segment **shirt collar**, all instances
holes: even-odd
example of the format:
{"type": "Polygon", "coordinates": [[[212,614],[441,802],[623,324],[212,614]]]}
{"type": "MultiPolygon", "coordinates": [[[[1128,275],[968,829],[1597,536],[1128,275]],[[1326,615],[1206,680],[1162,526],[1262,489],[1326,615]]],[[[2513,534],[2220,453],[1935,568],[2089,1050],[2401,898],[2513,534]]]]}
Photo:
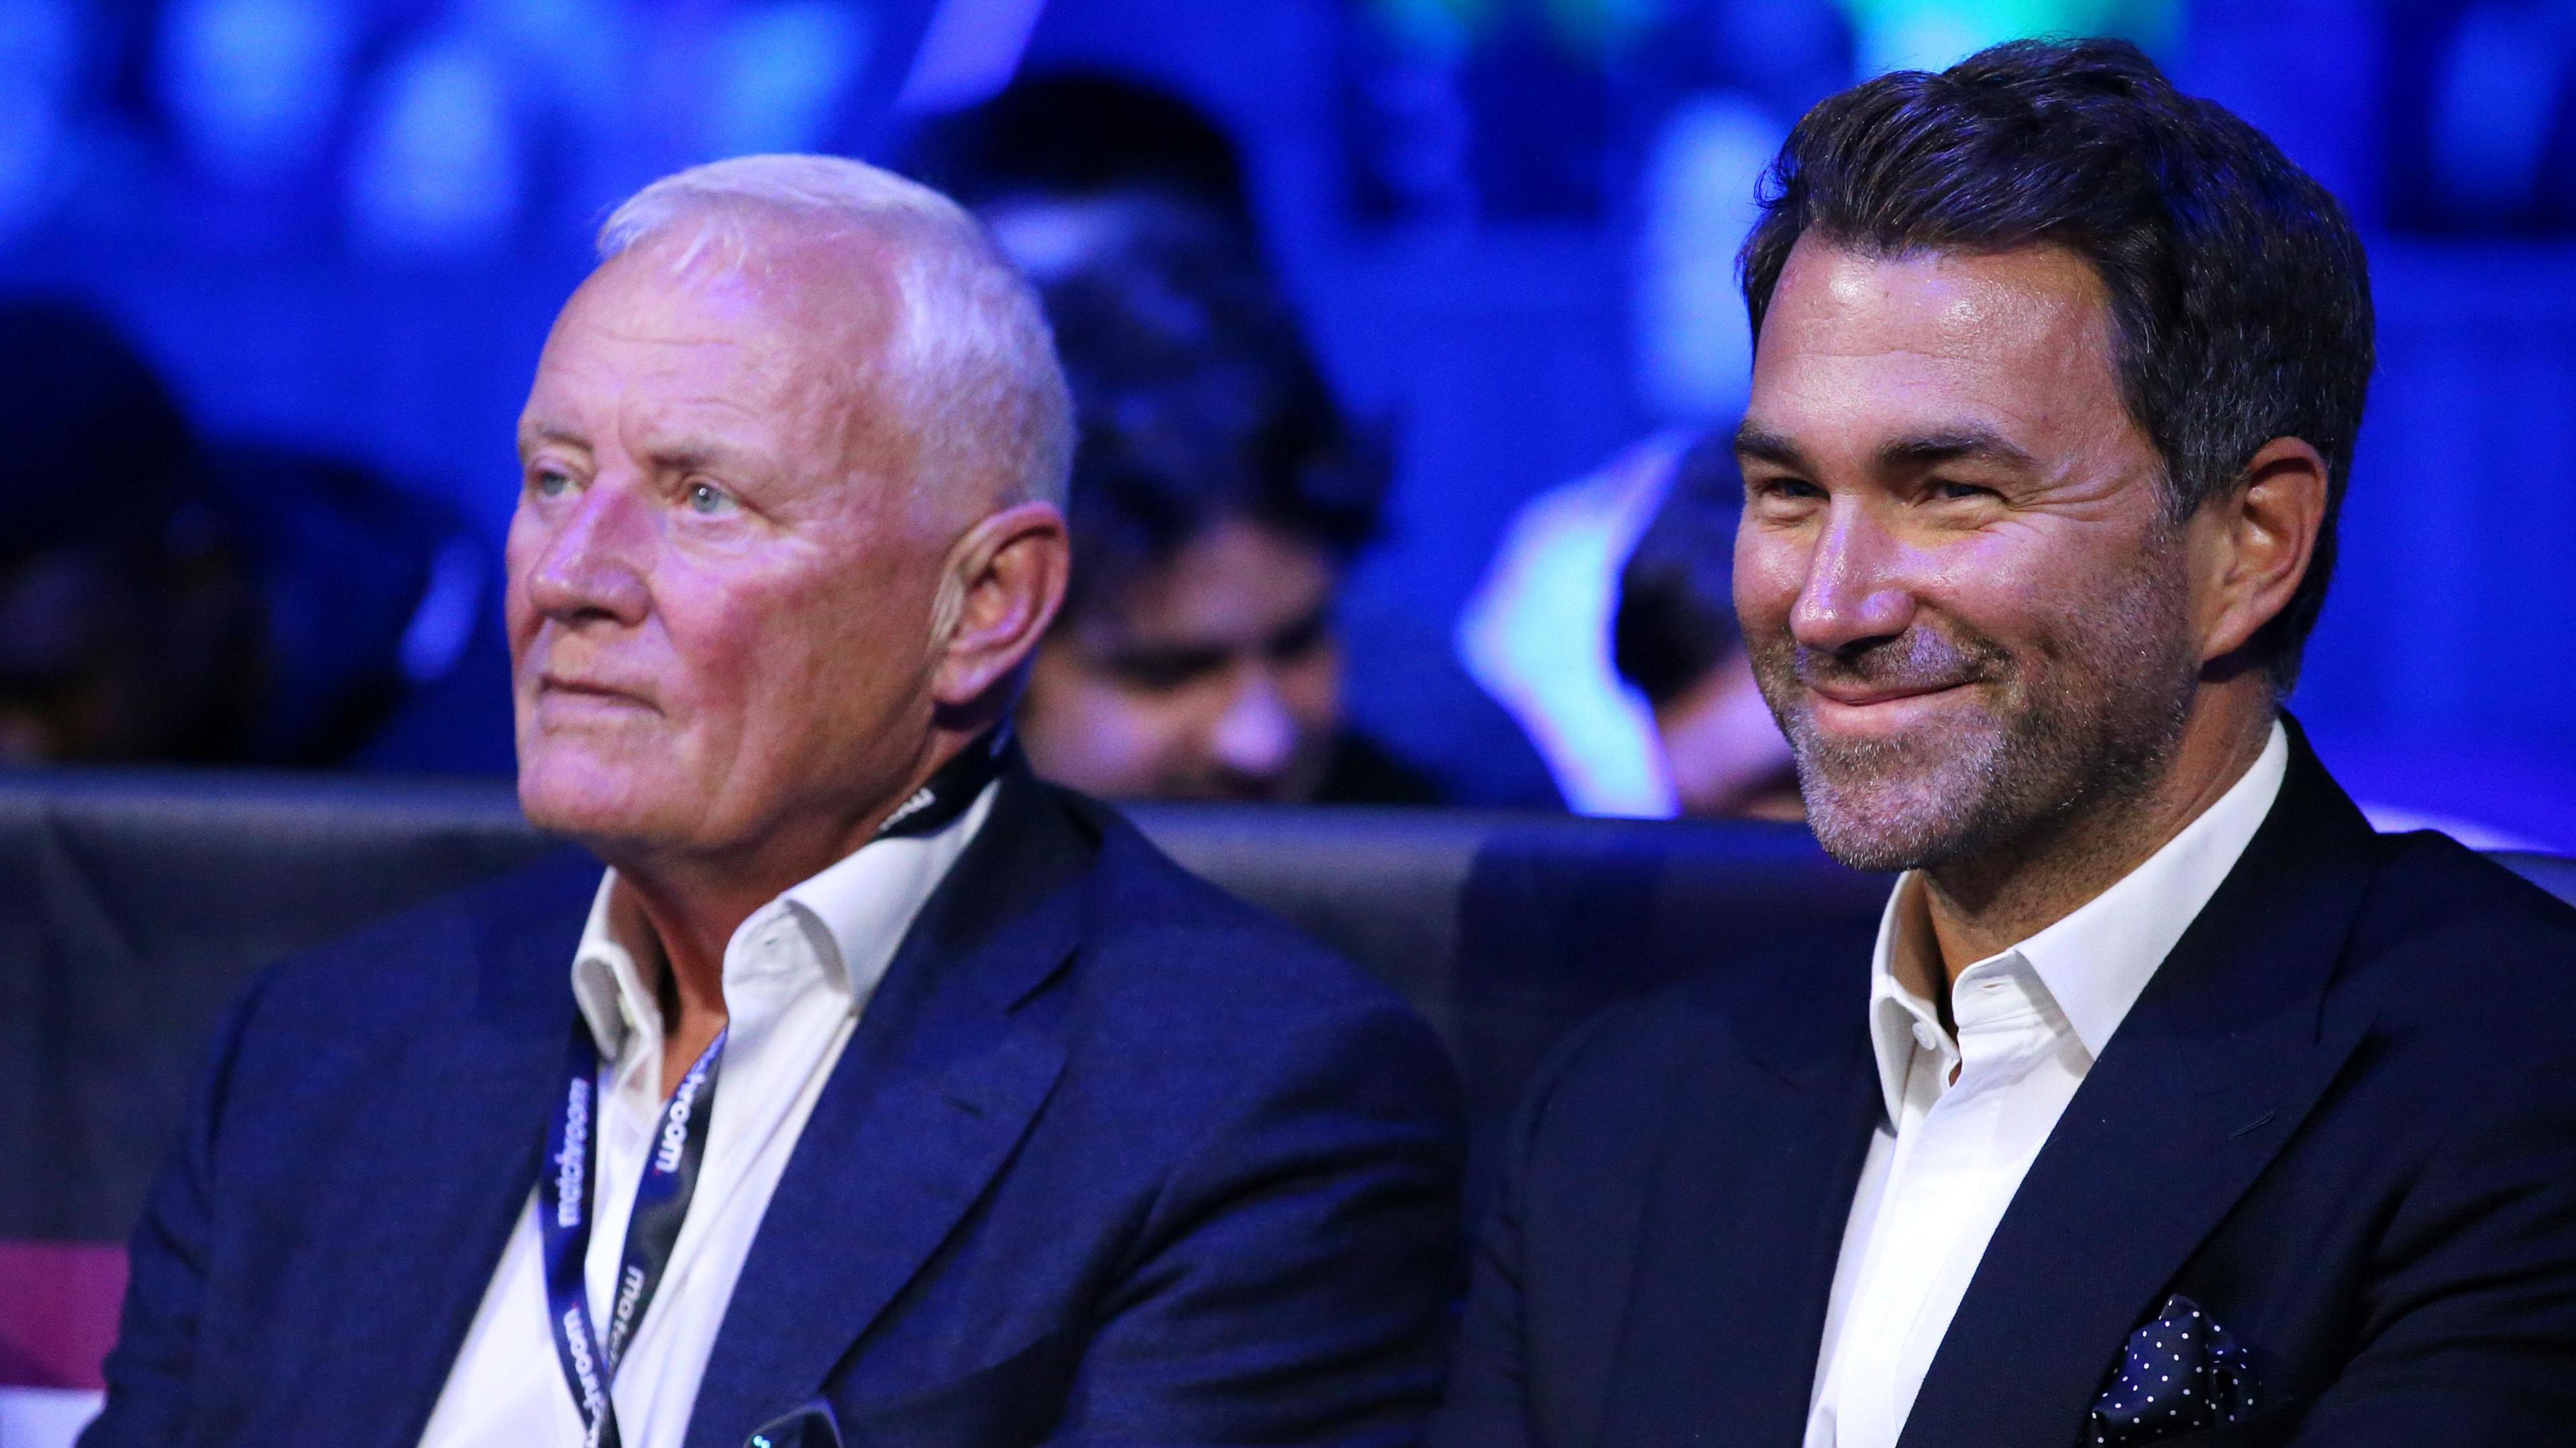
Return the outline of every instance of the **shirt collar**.
{"type": "MultiPolygon", "coordinates": [[[[2285,728],[2276,720],[2261,755],[2232,786],[2153,855],[2094,899],[1989,961],[2018,956],[2037,977],[2088,1054],[2098,1058],[2162,962],[2229,874],[2271,810],[2286,776],[2289,751],[2285,728]]],[[[1873,958],[1869,1025],[1890,1121],[1898,1121],[1918,1022],[1938,1022],[1929,987],[1937,961],[1920,871],[1908,871],[1899,879],[1882,916],[1873,958]]]]}
{"type": "MultiPolygon", "coordinates": [[[[724,969],[729,986],[746,960],[745,941],[781,912],[793,918],[812,944],[812,956],[831,983],[845,992],[853,1008],[863,1007],[891,964],[909,925],[988,818],[1000,786],[996,780],[955,820],[928,835],[879,837],[792,888],[744,921],[728,945],[724,969]]],[[[654,984],[663,965],[660,947],[640,914],[620,906],[615,868],[604,871],[571,968],[571,989],[603,1060],[616,1060],[635,1031],[659,1037],[662,1025],[654,984]]]]}

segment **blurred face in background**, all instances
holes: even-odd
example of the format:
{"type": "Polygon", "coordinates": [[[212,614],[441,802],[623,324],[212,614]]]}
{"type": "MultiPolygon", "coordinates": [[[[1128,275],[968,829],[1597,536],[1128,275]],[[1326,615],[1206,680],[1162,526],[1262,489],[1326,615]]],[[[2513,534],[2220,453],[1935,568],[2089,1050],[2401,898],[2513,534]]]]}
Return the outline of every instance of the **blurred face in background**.
{"type": "Polygon", "coordinates": [[[1696,818],[1749,818],[1796,822],[1805,816],[1791,769],[1791,751],[1778,730],[1746,654],[1734,650],[1692,686],[1650,710],[1680,813],[1696,818]]]}
{"type": "Polygon", "coordinates": [[[1020,715],[1022,736],[1037,772],[1091,794],[1123,799],[1218,799],[1293,802],[1309,799],[1323,778],[1341,721],[1342,654],[1331,616],[1340,571],[1325,548],[1268,525],[1236,517],[1205,528],[1167,560],[1064,620],[1041,645],[1020,715]]]}
{"type": "Polygon", "coordinates": [[[1737,445],[1747,496],[1736,552],[1736,605],[1757,678],[1792,745],[1813,829],[1831,852],[1860,868],[1890,869],[1978,858],[2142,793],[2166,772],[2193,703],[2200,664],[2192,558],[2166,500],[2160,456],[2126,409],[2115,373],[2108,297],[2092,267],[2070,252],[2039,246],[1988,256],[1863,256],[1808,237],[1796,245],[1781,275],[1757,348],[1751,404],[1737,445]]]}
{"type": "Polygon", "coordinates": [[[580,838],[609,859],[726,854],[781,834],[827,834],[856,828],[925,755],[931,716],[932,616],[947,541],[911,488],[913,443],[899,410],[856,381],[848,361],[883,345],[892,304],[853,285],[850,255],[784,239],[764,250],[758,281],[704,258],[675,269],[681,239],[650,241],[600,267],[568,304],[546,345],[521,427],[522,487],[507,546],[522,807],[535,824],[580,838]]]}
{"type": "Polygon", "coordinates": [[[261,672],[259,600],[231,553],[211,547],[194,557],[129,559],[111,549],[74,546],[0,563],[0,767],[133,762],[218,762],[239,746],[250,726],[261,672]]]}
{"type": "Polygon", "coordinates": [[[63,549],[0,567],[0,766],[15,767],[148,756],[157,713],[178,701],[153,698],[155,679],[145,652],[149,621],[144,592],[91,550],[63,549]]]}

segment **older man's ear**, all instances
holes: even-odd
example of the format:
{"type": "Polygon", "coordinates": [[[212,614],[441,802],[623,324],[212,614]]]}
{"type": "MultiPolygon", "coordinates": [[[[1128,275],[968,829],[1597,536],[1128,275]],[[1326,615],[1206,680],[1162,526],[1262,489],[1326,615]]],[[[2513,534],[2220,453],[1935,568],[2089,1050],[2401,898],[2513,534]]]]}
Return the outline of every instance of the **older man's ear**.
{"type": "Polygon", "coordinates": [[[934,626],[932,693],[939,707],[954,710],[974,706],[1031,654],[1053,620],[1065,594],[1070,565],[1069,538],[1063,513],[1050,502],[1026,502],[996,511],[968,530],[951,550],[934,626]]]}

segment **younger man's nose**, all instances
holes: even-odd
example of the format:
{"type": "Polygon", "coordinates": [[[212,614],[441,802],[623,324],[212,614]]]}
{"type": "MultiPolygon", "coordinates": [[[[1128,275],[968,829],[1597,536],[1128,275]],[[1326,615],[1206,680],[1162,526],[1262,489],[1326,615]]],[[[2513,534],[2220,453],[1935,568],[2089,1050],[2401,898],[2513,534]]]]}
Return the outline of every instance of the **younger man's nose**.
{"type": "Polygon", "coordinates": [[[1906,549],[1857,498],[1837,498],[1807,560],[1789,621],[1791,634],[1801,646],[1822,652],[1839,652],[1871,640],[1899,636],[1911,622],[1915,600],[1906,579],[1906,549]]]}

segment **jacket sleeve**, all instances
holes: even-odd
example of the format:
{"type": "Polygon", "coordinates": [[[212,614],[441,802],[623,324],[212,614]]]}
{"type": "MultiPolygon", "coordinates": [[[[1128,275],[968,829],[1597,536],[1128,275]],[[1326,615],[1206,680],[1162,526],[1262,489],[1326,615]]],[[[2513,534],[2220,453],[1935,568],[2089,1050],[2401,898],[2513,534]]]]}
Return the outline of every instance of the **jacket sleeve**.
{"type": "Polygon", "coordinates": [[[1537,1070],[1511,1125],[1491,1208],[1472,1255],[1469,1289],[1442,1404],[1428,1433],[1430,1448],[1524,1448],[1533,1441],[1526,1354],[1529,1341],[1524,1294],[1526,1249],[1523,1214],[1535,1145],[1557,1086],[1592,1043],[1632,1013],[1613,1007],[1574,1030],[1537,1070]]]}
{"type": "Polygon", "coordinates": [[[2425,1162],[2383,1233],[2350,1362],[2307,1412],[2294,1442],[2324,1448],[2387,1448],[2430,1443],[2476,1448],[2563,1442],[2576,1418],[2576,1056],[2518,1060],[2493,1073],[2494,1091],[2472,1120],[2455,1120],[2447,1137],[2425,1162]]]}
{"type": "Polygon", "coordinates": [[[79,1438],[79,1448],[163,1448],[188,1441],[202,1307],[215,1218],[218,1142],[226,1094],[249,1024],[269,978],[264,976],[221,1023],[191,1101],[180,1139],[158,1175],[129,1246],[130,1275],[116,1343],[105,1362],[106,1395],[103,1410],[79,1438]]]}
{"type": "Polygon", "coordinates": [[[1430,1448],[1523,1448],[1531,1441],[1523,1359],[1521,1197],[1524,1189],[1526,1128],[1516,1125],[1510,1162],[1505,1164],[1490,1212],[1471,1257],[1469,1289],[1444,1400],[1430,1430],[1430,1448]]]}
{"type": "Polygon", "coordinates": [[[1421,1020],[1396,1005],[1371,1006],[1301,1027],[1212,1113],[1212,1123],[1157,1197],[1141,1247],[1108,1301],[1081,1361],[1056,1443],[1412,1445],[1438,1396],[1449,1309],[1458,1285],[1462,1154],[1456,1082],[1445,1051],[1421,1020]]]}

